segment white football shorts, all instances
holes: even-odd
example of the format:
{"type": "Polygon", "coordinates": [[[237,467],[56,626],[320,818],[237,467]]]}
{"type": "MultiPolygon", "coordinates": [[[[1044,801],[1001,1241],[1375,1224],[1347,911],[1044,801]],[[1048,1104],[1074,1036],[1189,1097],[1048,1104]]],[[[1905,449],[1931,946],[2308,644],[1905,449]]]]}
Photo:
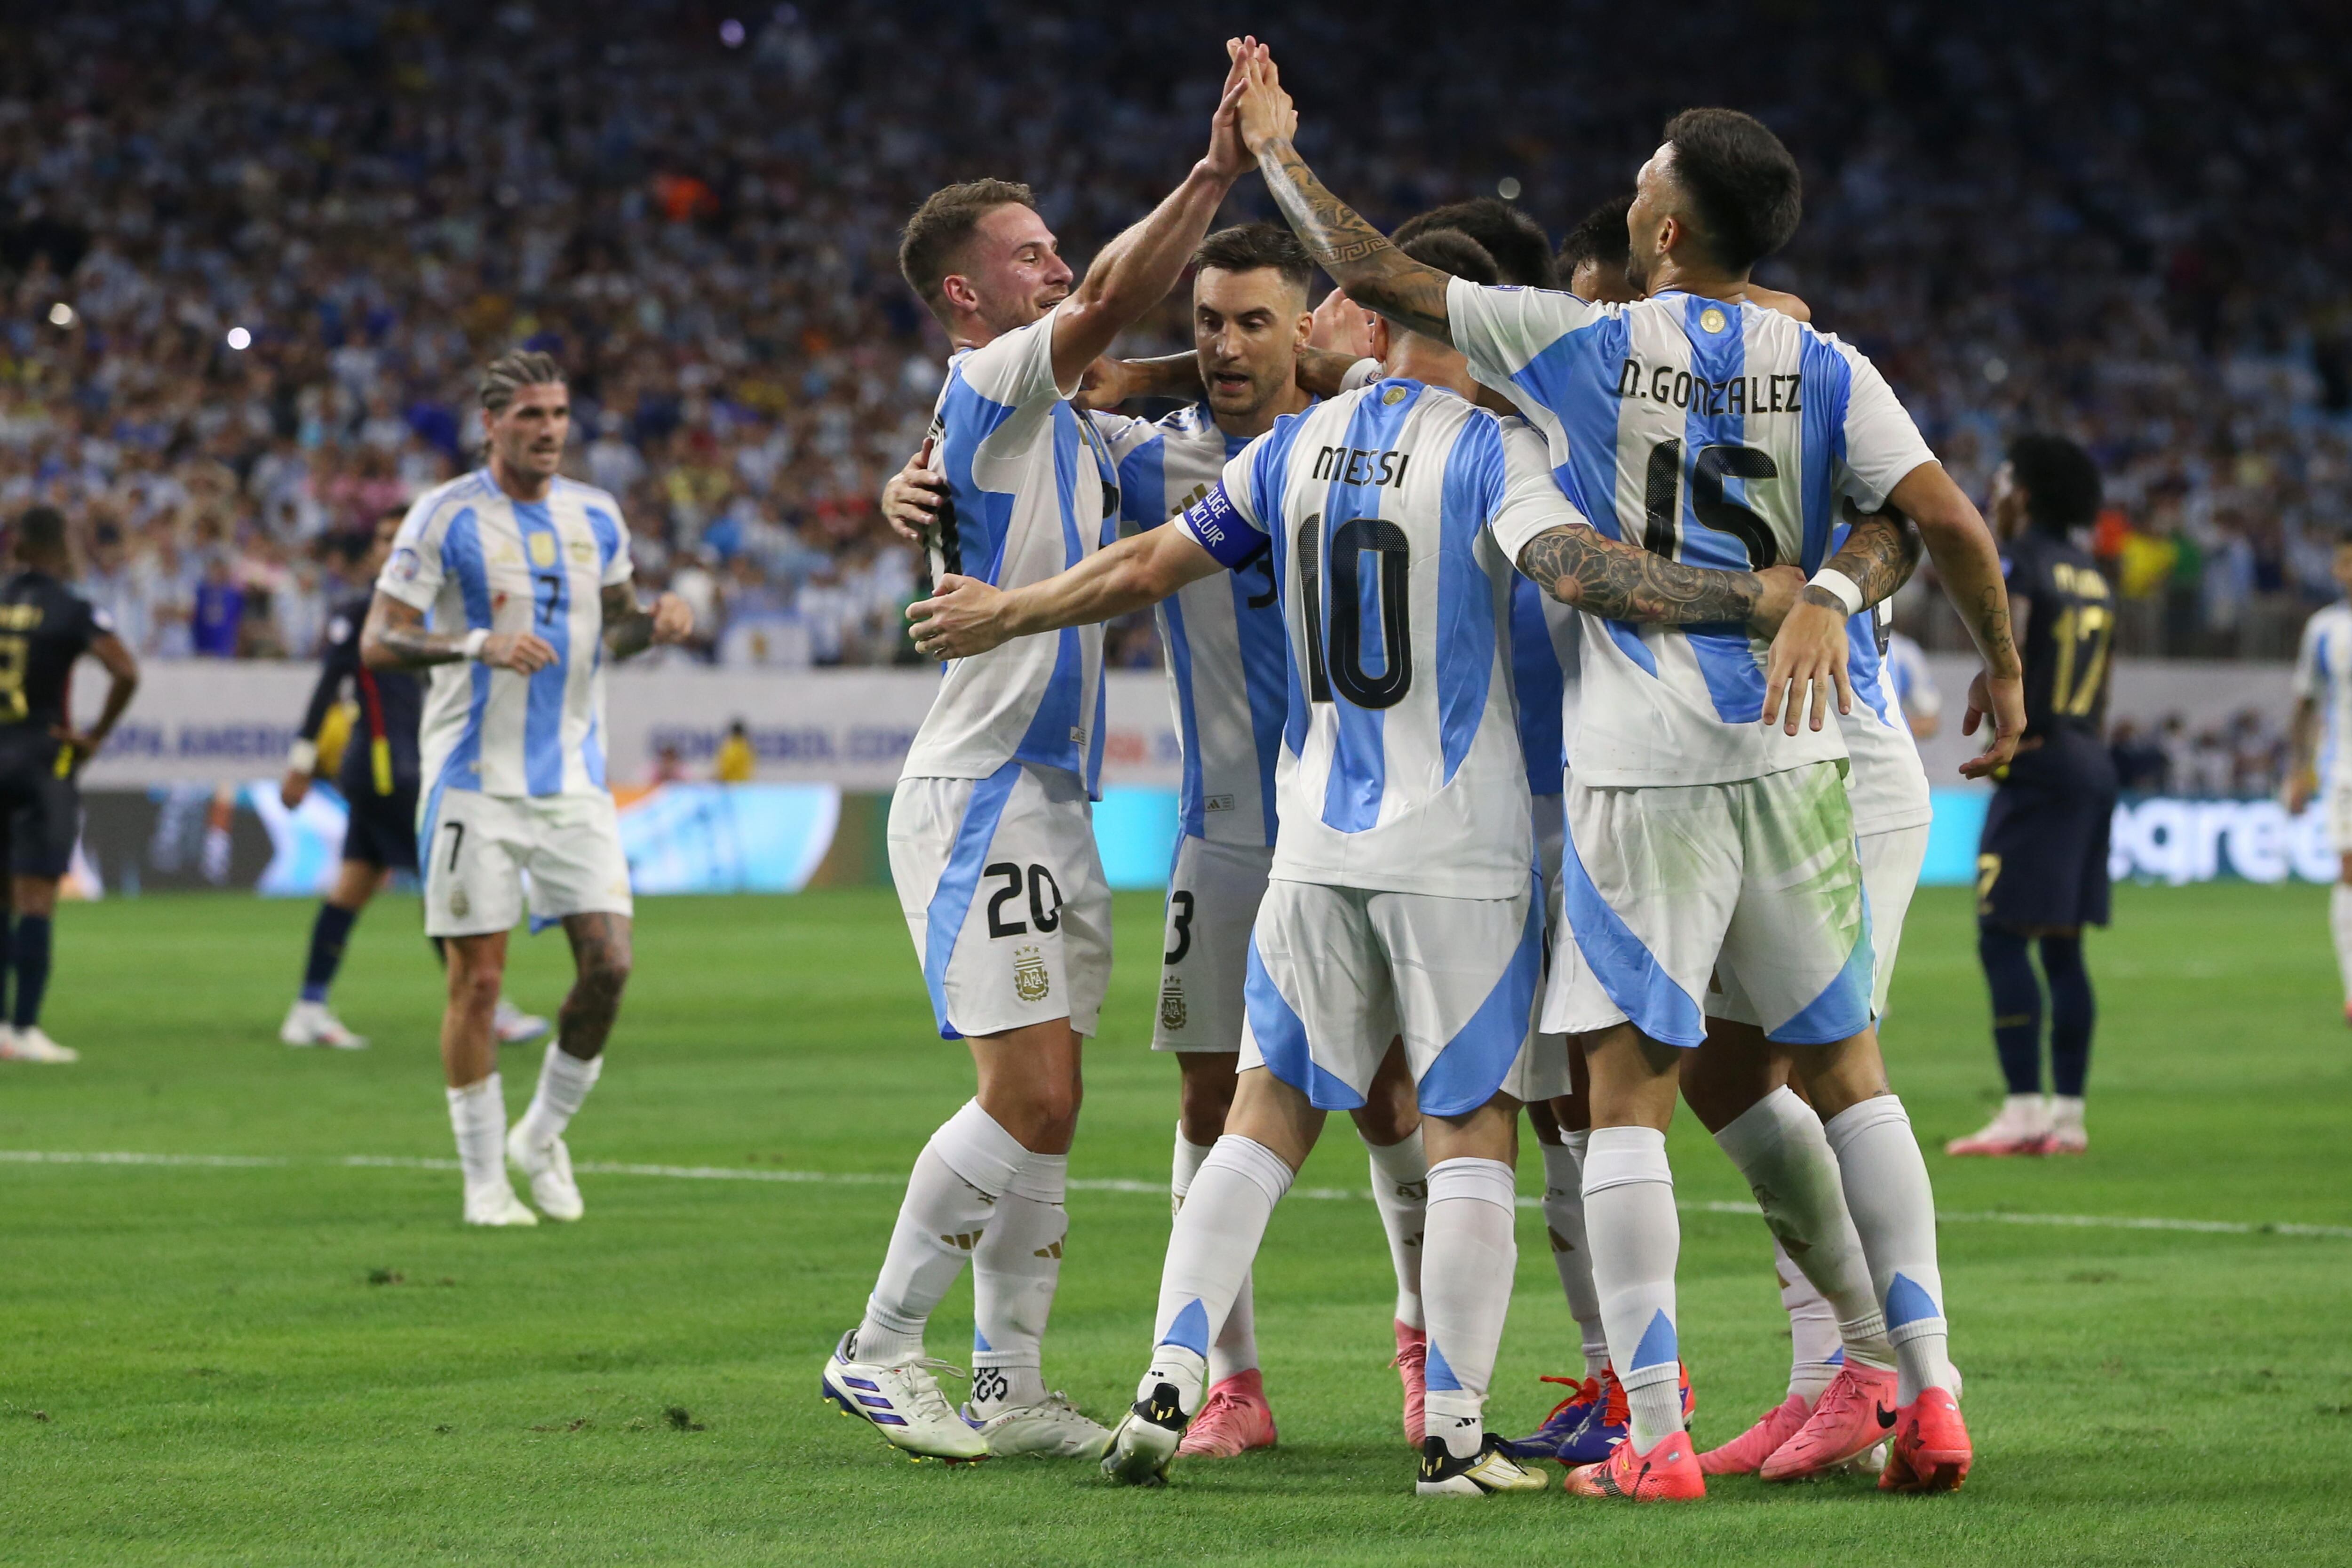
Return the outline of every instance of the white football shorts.
{"type": "MultiPolygon", "coordinates": [[[[1531,796],[1531,813],[1538,869],[1545,898],[1543,952],[1546,986],[1559,962],[1575,963],[1574,943],[1560,943],[1562,900],[1561,860],[1564,840],[1563,797],[1558,794],[1531,796]]],[[[1571,1088],[1566,1036],[1549,1030],[1537,1032],[1504,1085],[1504,1090],[1523,1102],[1545,1101],[1570,1094],[1571,1088]]]]}
{"type": "Polygon", "coordinates": [[[1241,1069],[1264,1066],[1323,1110],[1358,1109],[1392,1039],[1401,1034],[1423,1113],[1449,1117],[1468,1114],[1500,1092],[1528,1042],[1540,973],[1542,920],[1531,875],[1527,890],[1511,900],[1478,900],[1363,889],[1279,879],[1270,881],[1249,946],[1241,1069]]]}
{"type": "Polygon", "coordinates": [[[633,913],[628,868],[612,796],[599,790],[538,796],[492,795],[471,790],[447,789],[427,795],[421,816],[419,847],[424,873],[426,935],[436,937],[470,936],[509,931],[522,918],[527,901],[533,930],[576,913],[633,913]]]}
{"type": "MultiPolygon", "coordinates": [[[[1871,1015],[1874,1021],[1883,1016],[1895,967],[1904,922],[1919,879],[1930,830],[1926,823],[1860,837],[1858,844],[1874,960],[1871,1015]]],[[[1755,1009],[1735,979],[1718,968],[1718,986],[1706,997],[1707,1016],[1759,1026],[1755,1009]]]]}
{"type": "Polygon", "coordinates": [[[1555,965],[1541,1023],[1545,1029],[1574,1034],[1630,1021],[1654,1040],[1688,1048],[1704,1041],[1704,999],[1719,967],[1742,987],[1769,1039],[1787,1044],[1827,1043],[1859,1033],[1870,1023],[1873,952],[1848,796],[1837,762],[1821,762],[1749,780],[1700,785],[1587,788],[1571,777],[1566,792],[1563,900],[1566,931],[1581,963],[1555,965]]]}
{"type": "Polygon", "coordinates": [[[1166,903],[1162,975],[1151,1048],[1163,1051],[1239,1051],[1244,1014],[1244,989],[1250,933],[1266,889],[1273,852],[1272,847],[1219,844],[1188,835],[1179,835],[1166,903]]]}
{"type": "Polygon", "coordinates": [[[1096,1034],[1111,964],[1111,906],[1092,828],[1090,803],[1079,780],[1068,772],[1009,762],[986,779],[902,777],[894,794],[887,832],[890,868],[942,1038],[984,1036],[1066,1017],[1081,1036],[1096,1034]]]}

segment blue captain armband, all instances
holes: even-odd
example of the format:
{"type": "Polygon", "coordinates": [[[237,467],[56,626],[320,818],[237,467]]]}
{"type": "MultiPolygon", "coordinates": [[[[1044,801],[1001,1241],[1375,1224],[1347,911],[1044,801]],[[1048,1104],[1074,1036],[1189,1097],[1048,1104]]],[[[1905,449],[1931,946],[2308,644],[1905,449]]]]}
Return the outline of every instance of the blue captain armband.
{"type": "Polygon", "coordinates": [[[1232,501],[1222,480],[1205,497],[1181,513],[1178,521],[1192,538],[1228,569],[1237,569],[1257,554],[1265,542],[1265,536],[1244,519],[1232,501]]]}

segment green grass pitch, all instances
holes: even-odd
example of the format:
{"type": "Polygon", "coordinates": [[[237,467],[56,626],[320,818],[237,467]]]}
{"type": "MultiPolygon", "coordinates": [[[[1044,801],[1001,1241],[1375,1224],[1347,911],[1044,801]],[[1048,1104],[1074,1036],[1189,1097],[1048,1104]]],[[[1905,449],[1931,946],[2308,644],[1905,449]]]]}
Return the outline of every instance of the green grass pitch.
{"type": "MultiPolygon", "coordinates": [[[[2317,889],[2223,886],[2120,893],[2117,927],[2091,944],[2103,1006],[2088,1159],[2058,1163],[1929,1161],[1938,1187],[1946,1284],[1979,1460],[1958,1496],[1885,1499],[1862,1479],[1780,1489],[1733,1479],[1683,1510],[1608,1508],[1564,1496],[1422,1502],[1397,1424],[1385,1253],[1369,1202],[1291,1200],[1276,1215],[1255,1276],[1266,1381],[1283,1431],[1278,1451],[1183,1470],[1160,1492],[1114,1491],[1079,1465],[911,1466],[816,1398],[819,1361],[859,1310],[919,1142],[970,1092],[962,1051],[936,1040],[898,911],[881,890],[643,904],[635,979],[604,1080],[572,1135],[577,1160],[865,1178],[800,1183],[585,1174],[586,1222],[518,1233],[464,1232],[453,1173],[340,1163],[351,1154],[446,1160],[451,1152],[434,1051],[437,982],[410,902],[389,900],[363,921],[336,1002],[373,1050],[289,1052],[274,1042],[311,910],[241,897],[150,899],[66,910],[48,1024],[86,1059],[68,1069],[0,1065],[0,1150],[264,1156],[279,1163],[207,1167],[0,1162],[0,1563],[2322,1563],[2352,1559],[2351,1239],[2336,1236],[2001,1225],[1989,1212],[2351,1226],[2352,1062],[2317,889]]],[[[1158,901],[1120,900],[1120,962],[1073,1163],[1080,1189],[1048,1354],[1048,1379],[1104,1416],[1132,1396],[1163,1251],[1174,1067],[1147,1054],[1158,901]]],[[[1915,907],[1886,1039],[1897,1082],[1929,1147],[1976,1125],[1997,1096],[1965,895],[1937,889],[1915,907]]],[[[1703,1442],[1721,1441],[1780,1396],[1788,1342],[1758,1221],[1687,1209],[1679,1300],[1703,1442]]],[[[1549,1406],[1538,1373],[1567,1370],[1574,1342],[1536,1213],[1522,1212],[1520,1268],[1490,1420],[1519,1431],[1549,1406]]],[[[1731,1169],[1685,1114],[1672,1142],[1685,1205],[1745,1198],[1731,1169]]],[[[519,942],[513,994],[551,1013],[566,959],[556,937],[519,942]]],[[[1301,1185],[1363,1186],[1363,1155],[1336,1121],[1301,1185]]],[[[971,1330],[962,1286],[933,1324],[932,1349],[960,1361],[971,1330]]],[[[506,1094],[518,1114],[536,1074],[537,1047],[507,1053],[506,1094]]]]}

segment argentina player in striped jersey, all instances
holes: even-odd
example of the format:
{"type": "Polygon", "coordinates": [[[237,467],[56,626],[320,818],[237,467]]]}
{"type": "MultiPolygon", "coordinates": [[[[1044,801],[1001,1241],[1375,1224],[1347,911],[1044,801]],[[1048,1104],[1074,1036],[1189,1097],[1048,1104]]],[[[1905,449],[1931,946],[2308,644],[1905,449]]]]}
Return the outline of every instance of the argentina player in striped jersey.
{"type": "Polygon", "coordinates": [[[692,613],[676,595],[663,594],[649,613],[635,600],[626,529],[612,496],[557,476],[570,424],[568,392],[560,366],[544,353],[514,351],[486,367],[478,389],[489,459],[483,468],[419,497],[396,534],[361,634],[361,658],[371,669],[431,669],[419,740],[426,935],[446,939],[448,1000],[440,1033],[449,1108],[464,1176],[467,1224],[535,1225],[506,1176],[509,1162],[528,1177],[541,1214],[575,1221],[583,1210],[562,1134],[597,1079],[631,963],[629,872],[604,773],[602,664],[690,634],[692,613]],[[526,873],[531,924],[562,923],[578,967],[529,1110],[508,1131],[494,1029],[510,929],[523,914],[526,873]]]}
{"type": "MultiPolygon", "coordinates": [[[[1628,1398],[1632,1436],[1606,1462],[1571,1473],[1572,1490],[1646,1499],[1701,1496],[1704,1481],[1683,1432],[1674,1312],[1675,1210],[1663,1137],[1675,1099],[1677,1050],[1703,1043],[1706,977],[1727,965],[1796,1062],[1832,1144],[1900,1365],[1894,1449],[1881,1484],[1890,1489],[1946,1489],[1964,1480],[1971,1452],[1953,1391],[1927,1173],[1899,1102],[1887,1089],[1869,1016],[1870,944],[1832,704],[1847,704],[1845,623],[1862,598],[1852,580],[1833,573],[1812,583],[1763,658],[1737,633],[1643,630],[1587,618],[1582,707],[1568,797],[1569,922],[1584,963],[1549,998],[1544,1021],[1588,1037],[1596,1121],[1585,1171],[1587,1223],[1611,1352],[1628,1398]],[[1688,846],[1687,865],[1659,859],[1667,844],[1688,846]]],[[[1824,563],[1836,495],[1873,509],[1890,500],[1916,524],[1985,660],[1966,729],[1994,716],[1992,749],[1963,770],[1982,774],[2013,753],[2021,714],[2019,664],[1990,534],[1868,363],[1845,346],[1746,300],[1748,269],[1792,233],[1799,207],[1795,163],[1760,123],[1727,110],[1686,111],[1641,173],[1628,218],[1631,279],[1648,298],[1610,308],[1545,291],[1480,289],[1412,263],[1318,182],[1289,140],[1297,119],[1269,59],[1252,61],[1243,131],[1286,219],[1355,300],[1463,348],[1480,381],[1511,397],[1544,433],[1561,488],[1605,531],[1682,561],[1824,563]]]]}
{"type": "MultiPolygon", "coordinates": [[[[900,1449],[955,1461],[1013,1454],[1092,1458],[1109,1434],[1043,1382],[1041,1337],[1060,1277],[1067,1164],[1079,1105],[1081,1041],[1096,1031],[1108,973],[1111,910],[1090,824],[1102,749],[1102,630],[1090,626],[951,663],[910,749],[890,808],[890,868],[941,1037],[968,1042],[978,1092],[935,1132],[915,1163],[877,1283],[858,1325],[842,1336],[821,1373],[824,1394],[900,1449]],[[974,1268],[975,1327],[971,1404],[959,1415],[940,1389],[924,1342],[925,1324],[969,1258],[974,1268]]],[[[934,415],[929,456],[949,487],[929,553],[935,578],[968,574],[1012,587],[1085,562],[1116,537],[1118,475],[1099,430],[1068,403],[1085,368],[1173,286],[1232,184],[1247,169],[1231,112],[1249,41],[1234,38],[1206,155],[1149,216],[1108,244],[1076,286],[1026,187],[996,179],[968,182],[937,191],[910,218],[900,246],[901,272],[957,348],[934,415]]]]}
{"type": "MultiPolygon", "coordinates": [[[[1393,1036],[1402,1035],[1431,1158],[1423,1281],[1428,1332],[1428,1426],[1417,1489],[1435,1496],[1538,1489],[1544,1483],[1500,1453],[1482,1417],[1513,1271],[1515,1099],[1503,1089],[1529,1039],[1543,924],[1534,885],[1525,761],[1516,730],[1509,606],[1513,547],[1550,539],[1554,595],[1622,616],[1775,624],[1798,586],[1796,573],[1702,572],[1598,538],[1559,495],[1534,433],[1475,406],[1463,358],[1436,341],[1380,325],[1374,335],[1391,377],[1282,421],[1228,465],[1219,484],[1175,524],[1118,543],[1068,574],[1009,594],[961,578],[911,610],[919,647],[952,656],[1140,607],[1213,573],[1272,554],[1287,633],[1286,721],[1276,784],[1282,814],[1269,886],[1251,938],[1242,1069],[1226,1131],[1202,1165],[1171,1238],[1149,1367],[1105,1469],[1120,1479],[1147,1483],[1162,1475],[1204,1393],[1207,1354],[1249,1269],[1270,1214],[1314,1143],[1326,1112],[1360,1104],[1393,1036]]],[[[1434,258],[1449,241],[1485,259],[1466,238],[1432,234],[1414,243],[1434,258]]]]}

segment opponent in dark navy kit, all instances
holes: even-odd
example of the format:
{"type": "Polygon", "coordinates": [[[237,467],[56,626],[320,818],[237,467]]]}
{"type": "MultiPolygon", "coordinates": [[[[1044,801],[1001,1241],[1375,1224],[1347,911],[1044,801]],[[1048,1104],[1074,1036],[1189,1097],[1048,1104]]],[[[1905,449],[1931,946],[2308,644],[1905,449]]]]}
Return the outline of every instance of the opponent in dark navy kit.
{"type": "Polygon", "coordinates": [[[50,1040],[38,1025],[51,963],[52,924],[58,884],[68,870],[79,832],[79,770],[101,746],[132,698],[138,680],[137,664],[105,615],[65,585],[71,570],[64,518],[52,508],[36,505],[18,518],[14,536],[17,570],[0,587],[0,822],[5,827],[10,884],[7,966],[16,987],[5,1025],[0,1025],[0,1059],[67,1064],[79,1054],[50,1040]],[[87,652],[109,670],[110,686],[100,718],[87,732],[73,730],[68,700],[71,667],[87,652]]]}
{"type": "Polygon", "coordinates": [[[2106,924],[2109,917],[2109,832],[2119,787],[2104,736],[2115,620],[2111,590],[2088,554],[2070,542],[2070,531],[2093,522],[2102,497],[2098,470],[2084,449],[2057,436],[2026,435],[2014,441],[1994,483],[1993,522],[2003,542],[2011,615],[2024,659],[2028,725],[2013,763],[2002,772],[1983,830],[1979,858],[1979,952],[1991,995],[1995,1039],[2009,1091],[2002,1109],[1985,1130],[1947,1146],[1953,1154],[2081,1153],[2086,1148],[2083,1098],[2095,1016],[2094,994],[2082,952],[2082,927],[2106,924]],[[2043,981],[2047,980],[2052,1098],[2041,1097],[2043,981]],[[2037,979],[2027,947],[2038,940],[2043,974],[2037,979]]]}
{"type": "MultiPolygon", "coordinates": [[[[313,926],[300,993],[281,1026],[280,1039],[289,1046],[362,1049],[368,1041],[350,1029],[329,1009],[328,995],[357,917],[396,867],[414,870],[417,865],[416,828],[420,774],[418,736],[423,690],[415,675],[403,670],[370,670],[359,659],[359,638],[370,602],[363,593],[337,606],[330,621],[321,670],[290,754],[278,795],[289,810],[299,805],[317,773],[322,731],[348,686],[355,691],[357,710],[333,774],[349,811],[337,885],[322,901],[313,926]]],[[[395,508],[381,515],[373,536],[357,553],[358,581],[372,583],[380,573],[405,511],[395,508]]],[[[495,1028],[502,1044],[519,1042],[544,1032],[547,1024],[500,998],[495,1028]]]]}

